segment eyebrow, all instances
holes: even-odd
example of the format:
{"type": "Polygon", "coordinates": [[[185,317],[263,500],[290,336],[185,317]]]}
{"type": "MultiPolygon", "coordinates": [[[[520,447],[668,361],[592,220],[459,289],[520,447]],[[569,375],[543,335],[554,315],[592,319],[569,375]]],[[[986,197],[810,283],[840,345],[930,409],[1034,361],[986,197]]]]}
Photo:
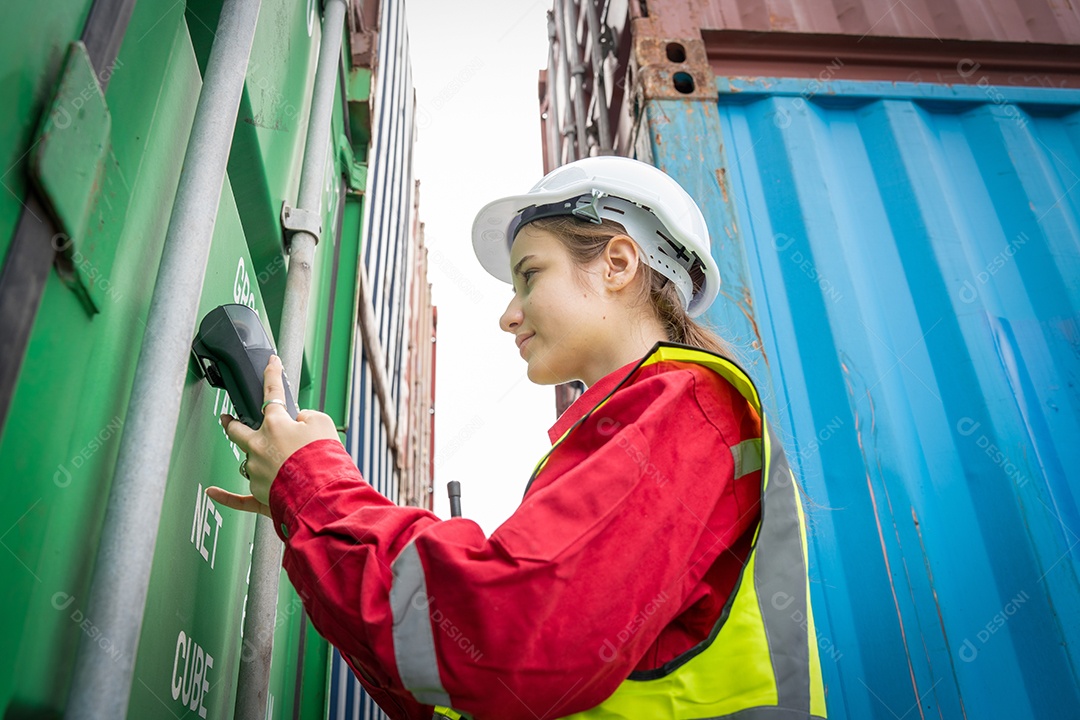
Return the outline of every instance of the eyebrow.
{"type": "Polygon", "coordinates": [[[535,257],[534,255],[526,255],[525,257],[521,258],[515,266],[514,266],[512,274],[520,274],[520,268],[526,261],[535,257]]]}

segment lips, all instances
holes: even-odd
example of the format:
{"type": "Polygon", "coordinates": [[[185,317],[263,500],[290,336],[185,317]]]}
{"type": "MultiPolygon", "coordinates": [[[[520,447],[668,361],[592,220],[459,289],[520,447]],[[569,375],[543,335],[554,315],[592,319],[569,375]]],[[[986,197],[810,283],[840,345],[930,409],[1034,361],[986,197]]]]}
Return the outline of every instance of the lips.
{"type": "Polygon", "coordinates": [[[533,337],[534,333],[530,333],[530,334],[518,336],[515,340],[520,352],[523,349],[525,344],[533,337]]]}

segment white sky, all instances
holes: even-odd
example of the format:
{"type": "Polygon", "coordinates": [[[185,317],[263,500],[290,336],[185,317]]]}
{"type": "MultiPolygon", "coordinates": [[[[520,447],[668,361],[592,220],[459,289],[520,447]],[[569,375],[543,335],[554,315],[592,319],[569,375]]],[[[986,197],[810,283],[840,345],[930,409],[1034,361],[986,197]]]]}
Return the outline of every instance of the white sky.
{"type": "Polygon", "coordinates": [[[405,0],[417,109],[416,177],[420,180],[419,215],[425,226],[434,303],[438,307],[435,436],[435,513],[449,518],[446,482],[461,481],[463,515],[478,522],[488,535],[510,515],[519,503],[532,468],[550,445],[546,431],[556,420],[553,386],[536,386],[528,380],[512,336],[499,330],[498,319],[512,296],[511,288],[483,272],[472,251],[470,233],[472,219],[483,204],[499,197],[528,190],[543,174],[537,83],[539,70],[547,66],[547,0],[471,0],[466,3],[448,3],[443,0],[405,0]]]}

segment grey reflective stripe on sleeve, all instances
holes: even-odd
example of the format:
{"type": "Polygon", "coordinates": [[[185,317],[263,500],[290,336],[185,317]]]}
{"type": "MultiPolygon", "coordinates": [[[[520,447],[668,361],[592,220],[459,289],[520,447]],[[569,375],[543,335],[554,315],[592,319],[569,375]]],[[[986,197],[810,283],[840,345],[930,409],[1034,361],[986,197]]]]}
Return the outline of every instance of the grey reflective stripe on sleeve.
{"type": "Polygon", "coordinates": [[[393,577],[390,593],[390,601],[393,619],[393,636],[395,659],[403,685],[421,704],[451,706],[449,695],[441,684],[432,628],[429,615],[430,600],[426,588],[426,581],[422,565],[415,543],[409,543],[391,565],[393,577]]]}
{"type": "Polygon", "coordinates": [[[762,442],[760,438],[746,440],[730,448],[734,463],[734,477],[738,478],[761,469],[763,456],[762,442]]]}
{"type": "Polygon", "coordinates": [[[770,428],[766,427],[770,454],[755,561],[755,586],[777,685],[778,707],[809,713],[810,705],[807,577],[794,481],[781,444],[770,428]]]}

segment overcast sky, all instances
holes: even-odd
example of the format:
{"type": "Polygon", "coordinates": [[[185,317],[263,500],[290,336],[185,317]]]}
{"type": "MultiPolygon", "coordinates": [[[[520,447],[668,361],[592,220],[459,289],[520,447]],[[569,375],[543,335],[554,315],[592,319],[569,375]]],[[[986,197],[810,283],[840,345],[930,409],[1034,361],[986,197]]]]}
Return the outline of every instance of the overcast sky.
{"type": "Polygon", "coordinates": [[[435,512],[448,518],[447,481],[461,480],[463,515],[478,522],[488,535],[514,512],[534,465],[550,445],[546,430],[556,421],[553,386],[536,386],[528,380],[512,336],[499,330],[498,319],[512,296],[511,287],[485,274],[471,248],[470,227],[477,210],[491,199],[528,190],[543,174],[537,88],[538,72],[547,65],[547,0],[471,0],[467,3],[448,3],[443,0],[405,0],[417,109],[418,134],[414,169],[420,184],[419,216],[425,226],[434,303],[438,307],[435,436],[435,512]]]}

